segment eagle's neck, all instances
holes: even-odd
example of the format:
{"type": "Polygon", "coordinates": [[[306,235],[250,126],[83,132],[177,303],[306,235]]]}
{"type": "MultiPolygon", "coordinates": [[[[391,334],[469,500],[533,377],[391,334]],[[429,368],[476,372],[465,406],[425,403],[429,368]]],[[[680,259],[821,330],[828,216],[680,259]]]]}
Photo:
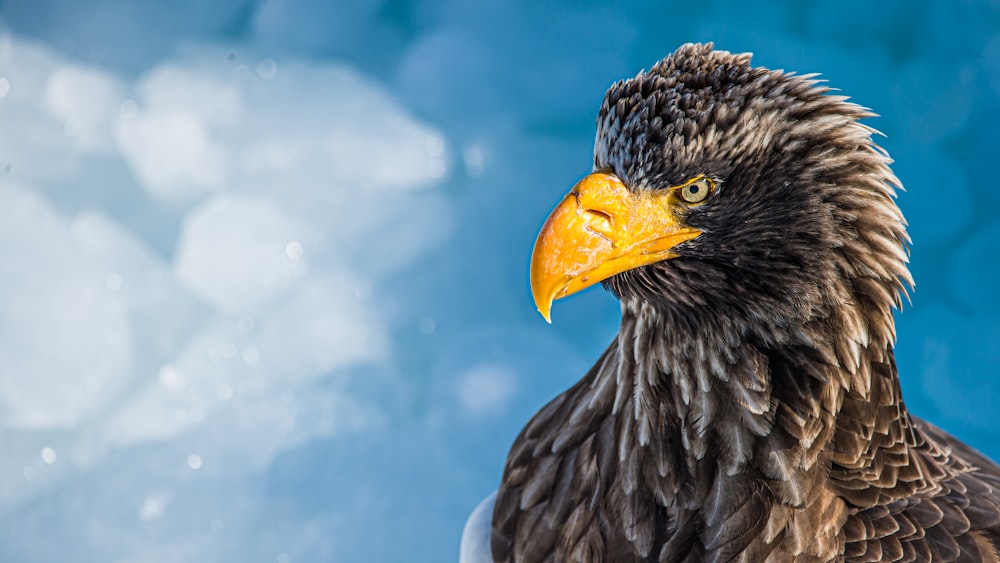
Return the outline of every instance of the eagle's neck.
{"type": "MultiPolygon", "coordinates": [[[[729,537],[730,531],[752,529],[774,541],[797,519],[810,520],[836,530],[847,519],[844,499],[857,506],[872,506],[889,490],[903,485],[914,490],[925,485],[917,467],[898,480],[856,490],[851,484],[864,480],[884,444],[902,461],[909,456],[909,419],[901,399],[889,342],[866,346],[814,341],[807,329],[776,343],[774,334],[758,334],[733,319],[704,324],[681,323],[640,300],[622,301],[623,319],[617,342],[614,407],[623,490],[641,490],[663,508],[662,518],[674,529],[672,541],[680,541],[688,527],[707,552],[741,553],[753,543],[753,537],[729,537]],[[771,514],[768,522],[752,522],[761,514],[771,514]]],[[[843,548],[835,544],[810,546],[817,557],[843,548]]],[[[784,538],[802,546],[809,538],[784,538]]]]}
{"type": "MultiPolygon", "coordinates": [[[[762,440],[772,434],[777,412],[770,373],[771,367],[769,353],[757,347],[736,323],[700,324],[679,324],[642,300],[622,301],[622,323],[617,340],[616,391],[614,410],[625,427],[620,439],[630,441],[628,449],[673,465],[671,473],[690,478],[698,477],[694,470],[707,462],[715,465],[722,476],[733,476],[746,472],[762,440]]],[[[784,479],[796,479],[796,471],[790,468],[780,476],[784,479]]]]}

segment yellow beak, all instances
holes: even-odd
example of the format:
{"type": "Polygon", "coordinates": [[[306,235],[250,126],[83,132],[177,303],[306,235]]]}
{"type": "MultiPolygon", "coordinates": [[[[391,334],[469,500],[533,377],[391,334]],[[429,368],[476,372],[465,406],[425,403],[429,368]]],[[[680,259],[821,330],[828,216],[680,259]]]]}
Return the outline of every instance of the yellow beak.
{"type": "Polygon", "coordinates": [[[671,190],[632,192],[614,175],[597,171],[583,178],[564,198],[547,219],[535,243],[530,266],[530,284],[537,309],[548,322],[553,301],[579,291],[619,273],[676,256],[671,249],[677,245],[698,236],[701,231],[683,225],[675,213],[677,205],[671,190]]]}

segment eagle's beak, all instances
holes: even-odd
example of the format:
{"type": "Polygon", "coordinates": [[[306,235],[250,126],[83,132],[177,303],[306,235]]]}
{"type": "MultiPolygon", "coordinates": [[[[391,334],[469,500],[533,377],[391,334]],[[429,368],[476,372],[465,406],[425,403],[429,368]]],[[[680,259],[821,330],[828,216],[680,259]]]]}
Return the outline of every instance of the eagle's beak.
{"type": "Polygon", "coordinates": [[[548,217],[535,243],[530,266],[530,281],[533,297],[539,312],[550,323],[550,311],[553,301],[579,291],[623,271],[674,257],[673,247],[698,236],[701,231],[683,225],[675,212],[678,206],[670,190],[632,192],[613,174],[597,172],[585,177],[576,185],[548,217]]]}

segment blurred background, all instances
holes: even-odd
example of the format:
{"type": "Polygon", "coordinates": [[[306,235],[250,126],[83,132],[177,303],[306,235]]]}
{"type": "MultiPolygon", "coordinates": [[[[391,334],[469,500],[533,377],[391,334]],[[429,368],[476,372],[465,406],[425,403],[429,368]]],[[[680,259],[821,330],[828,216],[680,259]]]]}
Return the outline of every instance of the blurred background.
{"type": "Polygon", "coordinates": [[[907,189],[898,199],[911,225],[916,292],[898,318],[897,360],[910,409],[1000,458],[1000,193],[996,151],[1000,144],[1000,4],[997,0],[704,2],[561,3],[532,1],[394,0],[179,0],[171,2],[0,0],[0,562],[443,562],[456,560],[461,528],[470,510],[497,485],[509,445],[533,412],[583,374],[617,332],[618,303],[598,288],[556,304],[551,327],[533,309],[525,275],[533,238],[551,207],[591,166],[595,116],[607,85],[650,66],[684,41],[710,41],[727,51],[754,51],[757,65],[823,74],[834,87],[883,116],[871,120],[907,189]]]}

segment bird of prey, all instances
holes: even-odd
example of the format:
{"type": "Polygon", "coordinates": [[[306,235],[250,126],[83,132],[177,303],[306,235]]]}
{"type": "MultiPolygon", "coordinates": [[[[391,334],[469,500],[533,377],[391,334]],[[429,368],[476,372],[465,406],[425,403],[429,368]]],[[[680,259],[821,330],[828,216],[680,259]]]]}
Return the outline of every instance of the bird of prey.
{"type": "Polygon", "coordinates": [[[493,507],[488,542],[494,562],[873,561],[1000,561],[1000,467],[940,429],[909,414],[903,402],[893,352],[895,333],[892,311],[911,287],[905,222],[893,199],[900,184],[889,168],[890,158],[871,140],[874,130],[858,121],[871,115],[814,78],[752,66],[750,55],[714,50],[711,44],[687,44],[635,77],[613,84],[606,94],[598,116],[593,171],[573,187],[543,225],[532,255],[530,281],[538,311],[548,319],[553,301],[601,281],[621,302],[620,333],[581,380],[537,412],[513,443],[493,507]]]}

